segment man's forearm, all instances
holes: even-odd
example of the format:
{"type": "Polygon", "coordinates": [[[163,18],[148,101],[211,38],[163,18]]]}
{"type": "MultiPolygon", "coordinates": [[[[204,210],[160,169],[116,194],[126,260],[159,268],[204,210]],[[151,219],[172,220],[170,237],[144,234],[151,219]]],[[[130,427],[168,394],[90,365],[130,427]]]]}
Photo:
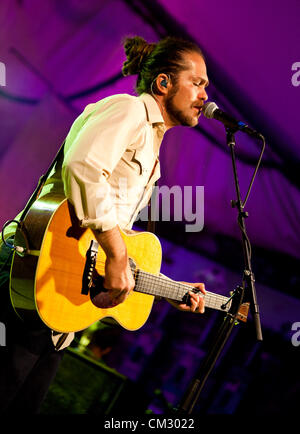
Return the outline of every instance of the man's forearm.
{"type": "Polygon", "coordinates": [[[93,232],[97,241],[103,249],[105,253],[108,258],[113,258],[118,259],[127,258],[127,250],[126,245],[122,237],[118,226],[115,227],[107,231],[102,232],[97,230],[93,230],[93,232]]]}
{"type": "Polygon", "coordinates": [[[104,251],[106,255],[105,269],[104,286],[108,291],[107,293],[100,293],[98,296],[98,307],[106,308],[115,306],[125,300],[131,290],[134,288],[135,284],[134,279],[129,264],[126,245],[122,237],[118,225],[115,228],[102,232],[95,230],[93,231],[96,239],[104,251]]]}

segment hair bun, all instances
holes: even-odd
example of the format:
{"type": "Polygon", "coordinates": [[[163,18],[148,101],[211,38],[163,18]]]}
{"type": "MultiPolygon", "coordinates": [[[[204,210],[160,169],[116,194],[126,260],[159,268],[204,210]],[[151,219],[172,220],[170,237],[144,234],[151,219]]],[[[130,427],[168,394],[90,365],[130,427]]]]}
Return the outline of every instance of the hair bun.
{"type": "Polygon", "coordinates": [[[142,65],[146,58],[151,54],[154,49],[156,44],[149,44],[142,38],[138,36],[126,38],[123,44],[125,52],[127,59],[123,64],[122,72],[124,76],[139,74],[142,68],[142,65]]]}

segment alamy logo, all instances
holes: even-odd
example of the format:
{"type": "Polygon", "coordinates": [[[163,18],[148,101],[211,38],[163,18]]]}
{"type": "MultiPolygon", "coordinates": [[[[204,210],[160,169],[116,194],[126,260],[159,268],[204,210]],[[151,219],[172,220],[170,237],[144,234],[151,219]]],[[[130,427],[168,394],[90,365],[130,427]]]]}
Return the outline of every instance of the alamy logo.
{"type": "Polygon", "coordinates": [[[300,86],[300,62],[294,62],[291,69],[293,70],[291,71],[297,71],[292,75],[291,79],[292,85],[296,87],[299,86],[300,86]]]}
{"type": "MultiPolygon", "coordinates": [[[[204,226],[204,186],[172,186],[172,187],[161,185],[163,186],[154,186],[151,191],[152,195],[150,200],[151,206],[151,221],[185,221],[185,228],[186,232],[200,232],[204,226]]],[[[137,213],[137,206],[131,217],[136,221],[148,222],[148,208],[144,202],[144,188],[137,186],[128,187],[126,178],[120,177],[118,183],[115,189],[111,189],[107,192],[106,185],[97,189],[97,199],[100,199],[97,206],[97,214],[101,216],[110,205],[110,201],[114,202],[117,206],[116,211],[118,218],[118,212],[122,213],[123,204],[128,203],[130,198],[135,197],[139,197],[139,206],[141,211],[137,213]]],[[[122,219],[122,215],[120,215],[120,220],[122,219]]]]}
{"type": "MultiPolygon", "coordinates": [[[[186,186],[182,187],[177,185],[171,187],[162,185],[153,187],[153,193],[151,199],[151,221],[159,221],[161,216],[161,221],[171,221],[171,211],[173,211],[173,221],[185,221],[189,223],[185,225],[186,232],[200,232],[204,226],[204,186],[196,186],[194,194],[193,196],[193,186],[186,186]],[[195,213],[193,210],[193,201],[194,203],[195,213]]],[[[139,212],[136,221],[148,221],[148,209],[145,208],[139,212]]]]}
{"type": "Polygon", "coordinates": [[[292,325],[291,330],[296,332],[292,335],[291,339],[292,345],[298,347],[300,344],[300,322],[294,322],[292,325]]]}
{"type": "Polygon", "coordinates": [[[0,86],[6,86],[6,68],[4,63],[0,62],[0,86]]]}
{"type": "Polygon", "coordinates": [[[0,346],[6,346],[6,329],[5,325],[1,322],[0,323],[0,346]]]}

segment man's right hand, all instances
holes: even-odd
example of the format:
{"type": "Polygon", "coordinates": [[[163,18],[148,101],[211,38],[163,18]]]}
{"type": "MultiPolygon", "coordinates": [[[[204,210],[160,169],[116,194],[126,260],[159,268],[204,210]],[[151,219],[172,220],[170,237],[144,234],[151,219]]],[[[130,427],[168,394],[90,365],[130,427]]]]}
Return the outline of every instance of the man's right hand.
{"type": "Polygon", "coordinates": [[[108,308],[113,307],[123,302],[128,296],[131,290],[133,290],[135,283],[129,264],[126,246],[118,228],[117,227],[105,232],[94,231],[96,239],[103,249],[106,255],[104,286],[108,291],[97,295],[97,305],[101,308],[108,308]]]}
{"type": "Polygon", "coordinates": [[[105,267],[105,271],[104,288],[108,289],[109,298],[108,302],[110,301],[113,307],[122,302],[128,297],[130,291],[135,287],[135,282],[130,268],[128,259],[126,254],[126,258],[122,260],[115,258],[111,258],[107,257],[105,267]]]}

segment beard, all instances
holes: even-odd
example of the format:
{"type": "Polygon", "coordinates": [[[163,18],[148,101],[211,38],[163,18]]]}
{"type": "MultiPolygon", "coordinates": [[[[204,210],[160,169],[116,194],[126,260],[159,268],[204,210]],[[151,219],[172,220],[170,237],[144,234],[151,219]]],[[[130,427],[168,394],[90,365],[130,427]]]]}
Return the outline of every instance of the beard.
{"type": "Polygon", "coordinates": [[[167,97],[165,101],[165,108],[170,118],[174,125],[177,125],[193,127],[197,125],[198,121],[195,121],[195,117],[186,115],[183,111],[178,109],[175,104],[174,102],[174,98],[177,92],[177,87],[174,87],[167,97]]]}

